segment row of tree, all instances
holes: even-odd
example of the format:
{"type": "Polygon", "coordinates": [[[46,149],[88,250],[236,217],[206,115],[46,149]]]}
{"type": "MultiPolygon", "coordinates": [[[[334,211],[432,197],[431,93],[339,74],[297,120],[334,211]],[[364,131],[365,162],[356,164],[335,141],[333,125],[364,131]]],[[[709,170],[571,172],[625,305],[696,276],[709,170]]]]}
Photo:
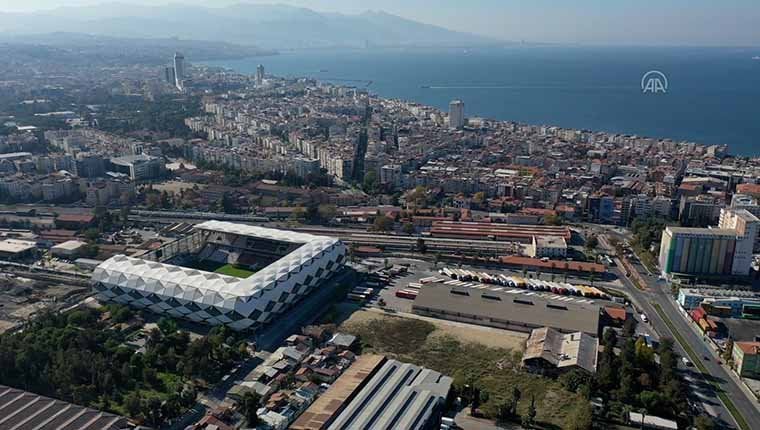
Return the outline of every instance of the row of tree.
{"type": "MultiPolygon", "coordinates": [[[[142,419],[154,426],[175,417],[194,401],[195,393],[182,383],[197,380],[215,382],[246,354],[245,344],[226,328],[215,328],[206,336],[191,341],[187,332],[177,330],[176,323],[165,318],[157,328],[148,333],[144,352],[140,353],[125,343],[134,333],[110,327],[101,310],[81,309],[64,314],[46,313],[42,314],[21,331],[0,336],[0,383],[73,402],[115,412],[127,411],[132,417],[142,419]],[[150,396],[140,396],[141,392],[155,393],[150,396]],[[174,384],[166,381],[178,381],[179,388],[174,384]]],[[[120,306],[111,306],[111,321],[128,321],[133,318],[132,311],[120,306]]]]}
{"type": "Polygon", "coordinates": [[[635,341],[633,337],[619,339],[613,330],[607,330],[602,338],[603,350],[599,358],[596,377],[591,381],[593,390],[604,398],[657,416],[674,419],[684,419],[688,410],[688,405],[686,391],[677,372],[678,356],[674,351],[672,339],[663,339],[656,349],[649,346],[642,337],[635,341]],[[659,363],[655,358],[659,356],[659,363]],[[619,349],[619,354],[614,353],[619,349]]]}

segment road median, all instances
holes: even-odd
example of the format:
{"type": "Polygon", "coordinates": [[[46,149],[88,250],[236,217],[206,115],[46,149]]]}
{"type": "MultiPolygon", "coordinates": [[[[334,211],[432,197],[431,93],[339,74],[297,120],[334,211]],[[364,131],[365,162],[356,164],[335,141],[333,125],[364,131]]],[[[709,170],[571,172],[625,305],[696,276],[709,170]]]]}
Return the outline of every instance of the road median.
{"type": "MultiPolygon", "coordinates": [[[[710,375],[707,369],[701,361],[699,357],[678,330],[659,304],[655,302],[651,302],[652,306],[668,327],[676,340],[682,347],[699,371],[704,375],[710,375]]],[[[743,430],[753,430],[731,400],[718,384],[705,378],[706,382],[712,386],[718,397],[732,416],[738,425],[743,430]]]]}

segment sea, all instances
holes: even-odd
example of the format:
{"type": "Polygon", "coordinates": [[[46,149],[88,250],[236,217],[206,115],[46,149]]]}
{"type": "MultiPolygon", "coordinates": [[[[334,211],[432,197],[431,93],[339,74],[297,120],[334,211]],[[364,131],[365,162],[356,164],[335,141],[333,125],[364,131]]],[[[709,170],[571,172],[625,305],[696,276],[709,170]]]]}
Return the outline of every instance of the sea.
{"type": "Polygon", "coordinates": [[[292,77],[307,77],[364,88],[383,97],[409,100],[447,110],[450,100],[458,99],[464,101],[466,117],[480,117],[524,123],[688,141],[711,145],[727,144],[731,155],[760,156],[760,48],[624,47],[518,46],[469,49],[457,48],[435,49],[403,48],[335,49],[287,51],[271,56],[204,63],[228,68],[241,73],[253,74],[258,63],[264,65],[267,74],[292,77]]]}

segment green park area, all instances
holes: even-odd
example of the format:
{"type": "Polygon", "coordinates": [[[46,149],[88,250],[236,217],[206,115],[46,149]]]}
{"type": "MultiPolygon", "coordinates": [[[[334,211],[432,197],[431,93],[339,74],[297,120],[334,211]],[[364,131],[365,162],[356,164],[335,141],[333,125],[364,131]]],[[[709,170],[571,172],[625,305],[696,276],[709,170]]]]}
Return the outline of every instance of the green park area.
{"type": "Polygon", "coordinates": [[[215,327],[205,336],[191,339],[188,332],[179,330],[176,322],[165,317],[159,320],[156,328],[146,329],[141,314],[121,305],[110,305],[100,309],[84,308],[65,313],[43,313],[28,323],[24,330],[0,335],[0,384],[18,387],[43,395],[127,416],[140,423],[157,428],[164,423],[181,415],[196,402],[196,390],[215,383],[237,363],[247,357],[246,342],[225,327],[215,327]]]}

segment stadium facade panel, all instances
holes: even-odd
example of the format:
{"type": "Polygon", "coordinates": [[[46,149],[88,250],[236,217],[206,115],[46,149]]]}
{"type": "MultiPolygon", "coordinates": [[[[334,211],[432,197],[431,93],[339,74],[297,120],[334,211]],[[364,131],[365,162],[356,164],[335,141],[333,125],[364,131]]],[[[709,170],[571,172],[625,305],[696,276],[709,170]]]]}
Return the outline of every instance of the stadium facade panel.
{"type": "Polygon", "coordinates": [[[218,221],[210,221],[195,225],[192,250],[196,257],[223,262],[249,260],[252,256],[277,256],[284,251],[288,252],[245,279],[161,262],[161,253],[151,252],[146,259],[117,255],[100,264],[93,273],[92,284],[100,300],[119,303],[201,323],[216,325],[224,324],[235,330],[244,330],[267,322],[316,288],[344,264],[347,249],[340,239],[218,221]]]}

